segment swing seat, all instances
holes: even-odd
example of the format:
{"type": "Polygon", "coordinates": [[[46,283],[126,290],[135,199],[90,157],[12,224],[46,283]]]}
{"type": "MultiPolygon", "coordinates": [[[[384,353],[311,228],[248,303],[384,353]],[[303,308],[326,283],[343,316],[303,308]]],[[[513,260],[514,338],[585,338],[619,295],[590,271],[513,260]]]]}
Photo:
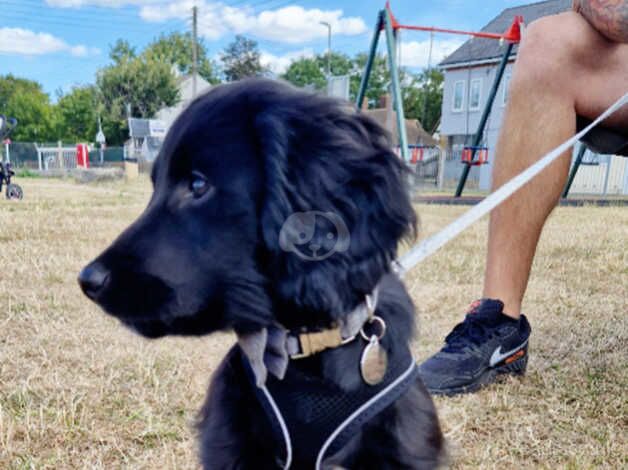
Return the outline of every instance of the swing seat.
{"type": "MultiPolygon", "coordinates": [[[[628,130],[623,133],[606,127],[597,126],[581,138],[582,145],[576,157],[562,195],[563,199],[567,197],[579,167],[584,164],[595,164],[582,161],[587,148],[593,152],[599,154],[619,155],[624,157],[628,156],[628,130]]],[[[576,122],[578,131],[580,131],[593,121],[578,115],[576,122]]]]}
{"type": "MultiPolygon", "coordinates": [[[[592,151],[599,154],[606,154],[628,156],[628,130],[623,135],[615,130],[600,126],[597,126],[587,133],[580,141],[592,151]]],[[[584,128],[592,122],[592,120],[577,115],[577,127],[578,131],[584,128]]]]}
{"type": "Polygon", "coordinates": [[[411,164],[416,164],[423,161],[424,153],[424,147],[422,146],[414,145],[410,145],[409,147],[411,151],[411,164]]]}
{"type": "Polygon", "coordinates": [[[484,146],[468,146],[463,148],[461,155],[461,162],[467,165],[476,166],[488,163],[488,148],[484,146]],[[478,158],[474,158],[474,152],[476,157],[478,158]]]}

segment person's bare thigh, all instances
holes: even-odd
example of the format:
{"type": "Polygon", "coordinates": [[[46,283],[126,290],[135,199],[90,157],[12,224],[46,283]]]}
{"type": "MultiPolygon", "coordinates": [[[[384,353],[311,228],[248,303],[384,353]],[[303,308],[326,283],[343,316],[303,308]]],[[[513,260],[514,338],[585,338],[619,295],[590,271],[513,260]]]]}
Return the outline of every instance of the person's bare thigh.
{"type": "MultiPolygon", "coordinates": [[[[573,69],[569,75],[573,81],[571,85],[574,95],[574,100],[577,113],[588,118],[594,119],[619,98],[628,92],[628,44],[612,42],[608,40],[597,31],[581,16],[573,11],[561,15],[560,29],[564,32],[569,53],[573,59],[573,69]]],[[[606,124],[628,132],[628,105],[608,119],[606,124]]]]}

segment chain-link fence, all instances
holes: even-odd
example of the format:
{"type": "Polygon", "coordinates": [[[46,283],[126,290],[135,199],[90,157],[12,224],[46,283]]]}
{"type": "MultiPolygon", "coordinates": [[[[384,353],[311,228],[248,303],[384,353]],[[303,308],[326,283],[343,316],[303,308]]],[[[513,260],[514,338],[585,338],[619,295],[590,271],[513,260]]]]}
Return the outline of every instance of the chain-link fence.
{"type": "MultiPolygon", "coordinates": [[[[77,149],[75,144],[61,143],[45,143],[13,142],[8,145],[2,145],[0,156],[4,162],[8,161],[16,168],[38,169],[44,171],[49,170],[72,169],[77,167],[77,149]]],[[[95,167],[120,166],[124,160],[125,152],[123,147],[107,147],[102,149],[89,147],[89,165],[95,167]]]]}
{"type": "Polygon", "coordinates": [[[38,169],[38,155],[36,146],[32,143],[14,142],[8,145],[2,145],[1,153],[2,161],[6,162],[8,161],[12,164],[14,168],[25,168],[38,169]]]}

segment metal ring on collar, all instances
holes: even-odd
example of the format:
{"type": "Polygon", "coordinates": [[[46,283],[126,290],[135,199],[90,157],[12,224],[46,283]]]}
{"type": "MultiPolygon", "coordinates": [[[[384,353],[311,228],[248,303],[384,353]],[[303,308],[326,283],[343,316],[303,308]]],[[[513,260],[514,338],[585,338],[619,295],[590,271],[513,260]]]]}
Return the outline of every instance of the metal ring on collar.
{"type": "Polygon", "coordinates": [[[370,324],[377,323],[381,330],[379,335],[375,335],[379,341],[385,334],[386,330],[386,323],[381,317],[377,316],[373,316],[372,318],[367,321],[360,331],[362,338],[367,341],[370,341],[373,335],[368,336],[364,330],[365,326],[370,324]]]}

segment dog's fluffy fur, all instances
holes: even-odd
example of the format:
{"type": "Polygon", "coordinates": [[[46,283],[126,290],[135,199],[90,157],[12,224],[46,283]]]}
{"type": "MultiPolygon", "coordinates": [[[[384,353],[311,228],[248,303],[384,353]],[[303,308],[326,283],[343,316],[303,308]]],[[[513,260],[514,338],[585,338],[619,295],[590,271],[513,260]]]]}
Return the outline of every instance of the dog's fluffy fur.
{"type": "MultiPolygon", "coordinates": [[[[416,220],[406,190],[403,165],[393,153],[387,135],[375,122],[338,101],[304,93],[280,82],[258,79],[220,86],[194,101],[173,124],[153,169],[154,193],[144,214],[89,266],[107,277],[101,288],[88,294],[109,313],[148,338],[172,334],[200,335],[221,329],[233,329],[240,334],[252,333],[277,321],[288,329],[323,328],[356,307],[381,279],[381,289],[377,313],[387,321],[388,329],[382,341],[384,348],[406,347],[415,330],[413,305],[401,281],[389,271],[400,239],[415,232],[416,220]],[[293,213],[316,211],[335,213],[344,221],[351,237],[347,248],[319,261],[308,261],[280,247],[279,236],[283,224],[293,213]],[[206,193],[195,198],[190,183],[201,174],[212,186],[206,193]]],[[[275,469],[278,451],[265,416],[239,362],[226,359],[215,373],[199,423],[202,463],[208,469],[275,469]]],[[[434,468],[438,463],[443,443],[434,405],[419,379],[405,395],[366,424],[348,445],[324,464],[356,469],[434,468]]],[[[358,341],[290,364],[333,383],[350,393],[364,385],[357,367],[364,343],[358,341]]],[[[296,461],[292,468],[305,468],[296,461]]]]}

